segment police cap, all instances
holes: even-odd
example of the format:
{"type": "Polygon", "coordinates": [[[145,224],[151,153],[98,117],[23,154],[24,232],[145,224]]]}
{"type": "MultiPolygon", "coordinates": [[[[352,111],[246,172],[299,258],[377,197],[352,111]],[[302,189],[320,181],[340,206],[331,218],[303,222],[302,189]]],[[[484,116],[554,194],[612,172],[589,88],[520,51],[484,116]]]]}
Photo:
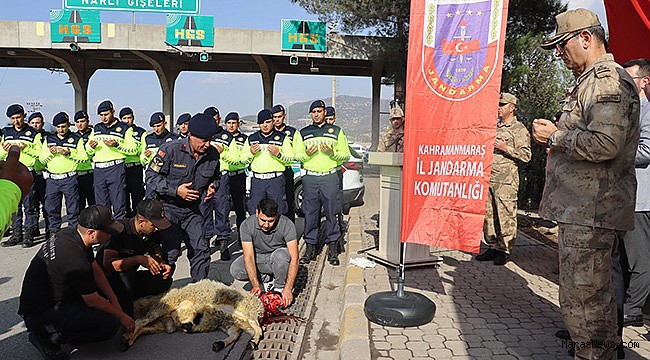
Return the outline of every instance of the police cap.
{"type": "Polygon", "coordinates": [[[67,113],[63,112],[60,112],[56,114],[53,119],[53,126],[57,126],[64,123],[69,123],[69,117],[67,113]]]}
{"type": "Polygon", "coordinates": [[[164,113],[160,112],[156,112],[151,115],[149,123],[149,126],[152,126],[165,121],[165,117],[164,113]]]}
{"type": "Polygon", "coordinates": [[[280,104],[276,104],[278,105],[273,106],[271,110],[272,114],[275,114],[280,112],[284,113],[285,112],[285,108],[280,104]]]}
{"type": "Polygon", "coordinates": [[[316,100],[310,105],[309,112],[312,112],[314,109],[319,108],[325,108],[326,105],[325,104],[322,100],[316,100]]]}
{"type": "Polygon", "coordinates": [[[24,114],[24,108],[19,104],[13,104],[8,107],[6,113],[7,117],[10,117],[17,114],[24,114]]]}
{"type": "Polygon", "coordinates": [[[77,121],[77,120],[85,118],[88,119],[88,115],[84,110],[80,110],[76,112],[74,116],[74,120],[77,121]]]}
{"type": "Polygon", "coordinates": [[[189,130],[190,134],[196,137],[203,139],[208,139],[212,138],[217,131],[218,127],[216,121],[211,117],[203,113],[193,115],[189,122],[189,130]]]}
{"type": "Polygon", "coordinates": [[[124,225],[117,221],[113,220],[111,212],[108,208],[100,205],[91,205],[80,212],[78,222],[83,227],[88,229],[99,230],[114,235],[121,233],[124,229],[124,225]]]}
{"type": "Polygon", "coordinates": [[[125,107],[121,109],[119,113],[119,117],[120,119],[124,117],[125,116],[129,115],[133,115],[133,110],[129,107],[125,107]]]}
{"type": "Polygon", "coordinates": [[[219,115],[219,111],[216,107],[212,106],[210,106],[204,110],[203,114],[207,115],[213,118],[218,115],[219,115]]]}
{"type": "Polygon", "coordinates": [[[164,212],[163,205],[160,201],[152,199],[143,199],[137,206],[137,214],[143,217],[153,223],[158,229],[163,230],[169,228],[171,225],[170,221],[165,217],[164,212]]]}
{"type": "Polygon", "coordinates": [[[41,112],[34,112],[28,117],[28,121],[30,121],[34,119],[35,118],[39,118],[43,119],[43,116],[41,112]]]}
{"type": "Polygon", "coordinates": [[[238,113],[236,112],[231,112],[226,115],[225,120],[226,122],[233,119],[239,121],[240,118],[238,113]]]}
{"type": "Polygon", "coordinates": [[[190,121],[191,117],[191,114],[187,113],[182,113],[177,119],[176,126],[177,124],[177,126],[190,121]]]}
{"type": "Polygon", "coordinates": [[[113,104],[110,100],[106,100],[102,102],[98,105],[97,112],[98,115],[102,112],[114,110],[114,108],[113,104]]]}
{"type": "Polygon", "coordinates": [[[325,109],[326,113],[325,115],[326,117],[335,116],[335,108],[331,106],[326,106],[325,109]]]}
{"type": "Polygon", "coordinates": [[[257,124],[261,124],[265,122],[267,120],[272,119],[272,114],[270,110],[268,109],[264,109],[260,111],[257,116],[257,124]]]}

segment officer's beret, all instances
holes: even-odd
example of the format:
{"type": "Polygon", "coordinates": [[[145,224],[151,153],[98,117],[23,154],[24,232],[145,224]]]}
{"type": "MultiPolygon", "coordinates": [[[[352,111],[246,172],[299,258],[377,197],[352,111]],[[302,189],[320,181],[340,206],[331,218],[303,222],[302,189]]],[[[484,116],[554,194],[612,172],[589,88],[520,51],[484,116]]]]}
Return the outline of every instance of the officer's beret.
{"type": "Polygon", "coordinates": [[[515,105],[517,104],[517,97],[509,93],[504,93],[506,92],[502,93],[501,94],[499,102],[500,103],[507,103],[515,105]]]}
{"type": "Polygon", "coordinates": [[[272,114],[270,110],[268,109],[264,109],[260,111],[257,116],[257,124],[261,124],[265,122],[267,120],[272,119],[272,114]]]}
{"type": "Polygon", "coordinates": [[[272,114],[275,114],[281,112],[285,112],[285,108],[280,104],[273,106],[271,110],[272,114]]]}
{"type": "Polygon", "coordinates": [[[60,112],[56,114],[53,119],[53,126],[57,126],[64,123],[69,123],[69,117],[67,113],[63,112],[60,112]]]}
{"type": "Polygon", "coordinates": [[[184,123],[189,122],[191,118],[191,115],[188,113],[184,113],[179,116],[177,120],[176,125],[180,125],[184,123]]]}
{"type": "Polygon", "coordinates": [[[74,118],[75,121],[81,119],[85,118],[88,119],[88,115],[85,110],[80,110],[75,113],[74,118]]]}
{"type": "Polygon", "coordinates": [[[212,106],[207,108],[206,108],[203,113],[204,114],[214,118],[214,116],[219,115],[219,111],[216,107],[212,106]]]}
{"type": "Polygon", "coordinates": [[[7,117],[10,117],[17,114],[23,114],[24,112],[24,108],[19,104],[13,104],[8,107],[6,113],[7,117]]]}
{"type": "Polygon", "coordinates": [[[164,113],[160,112],[156,112],[151,115],[149,123],[149,126],[153,126],[154,125],[162,122],[165,121],[165,117],[164,113]]]}
{"type": "Polygon", "coordinates": [[[114,110],[114,108],[113,104],[110,100],[106,100],[102,102],[101,102],[98,107],[97,110],[97,114],[99,114],[102,112],[113,110],[114,110]]]}
{"type": "Polygon", "coordinates": [[[218,127],[216,122],[213,118],[203,113],[193,115],[189,122],[189,130],[190,134],[196,137],[203,139],[208,139],[212,138],[217,131],[218,127]]]}
{"type": "Polygon", "coordinates": [[[132,109],[129,107],[125,107],[121,109],[119,113],[119,117],[120,119],[125,116],[128,115],[132,115],[134,114],[132,109]]]}
{"type": "Polygon", "coordinates": [[[30,121],[37,117],[43,119],[43,116],[41,112],[34,112],[28,117],[28,121],[30,121]]]}
{"type": "Polygon", "coordinates": [[[240,118],[238,113],[236,112],[231,112],[226,115],[225,119],[226,123],[227,121],[232,119],[240,121],[239,120],[240,118]]]}
{"type": "Polygon", "coordinates": [[[326,106],[325,109],[326,114],[324,115],[327,117],[331,116],[335,116],[335,108],[331,106],[326,106]]]}
{"type": "Polygon", "coordinates": [[[325,108],[326,105],[325,104],[322,100],[315,100],[310,106],[309,112],[312,112],[314,109],[319,108],[325,108]]]}

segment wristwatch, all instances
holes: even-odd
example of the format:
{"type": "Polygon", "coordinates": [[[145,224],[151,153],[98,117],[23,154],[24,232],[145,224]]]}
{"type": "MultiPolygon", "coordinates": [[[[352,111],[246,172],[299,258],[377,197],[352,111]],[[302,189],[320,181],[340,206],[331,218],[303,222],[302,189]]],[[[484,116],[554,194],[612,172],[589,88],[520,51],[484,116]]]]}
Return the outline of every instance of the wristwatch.
{"type": "Polygon", "coordinates": [[[551,147],[553,144],[553,143],[557,130],[551,134],[547,140],[547,147],[551,147]]]}

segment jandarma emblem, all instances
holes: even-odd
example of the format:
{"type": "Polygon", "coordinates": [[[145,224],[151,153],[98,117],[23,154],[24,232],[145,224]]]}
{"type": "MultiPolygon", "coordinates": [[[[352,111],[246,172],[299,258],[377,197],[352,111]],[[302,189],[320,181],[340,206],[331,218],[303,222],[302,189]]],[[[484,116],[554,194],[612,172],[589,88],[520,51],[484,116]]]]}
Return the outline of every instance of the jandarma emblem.
{"type": "Polygon", "coordinates": [[[468,0],[427,0],[425,4],[422,73],[429,88],[438,95],[448,100],[464,100],[479,92],[489,80],[497,63],[501,28],[501,0],[484,1],[468,0]]]}

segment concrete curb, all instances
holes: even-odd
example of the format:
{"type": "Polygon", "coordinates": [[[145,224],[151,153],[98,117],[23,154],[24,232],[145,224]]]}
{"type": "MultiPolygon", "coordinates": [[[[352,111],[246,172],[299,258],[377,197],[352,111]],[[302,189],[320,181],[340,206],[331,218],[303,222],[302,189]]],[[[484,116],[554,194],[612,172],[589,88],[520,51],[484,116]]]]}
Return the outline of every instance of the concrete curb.
{"type": "Polygon", "coordinates": [[[367,296],[364,281],[363,269],[349,264],[349,258],[357,256],[356,252],[362,249],[362,231],[360,217],[358,208],[354,208],[350,210],[350,219],[349,217],[345,262],[346,266],[346,270],[344,278],[342,306],[339,339],[339,359],[371,359],[369,331],[369,323],[364,314],[364,303],[367,296]]]}

